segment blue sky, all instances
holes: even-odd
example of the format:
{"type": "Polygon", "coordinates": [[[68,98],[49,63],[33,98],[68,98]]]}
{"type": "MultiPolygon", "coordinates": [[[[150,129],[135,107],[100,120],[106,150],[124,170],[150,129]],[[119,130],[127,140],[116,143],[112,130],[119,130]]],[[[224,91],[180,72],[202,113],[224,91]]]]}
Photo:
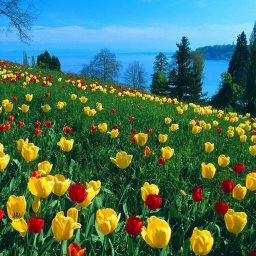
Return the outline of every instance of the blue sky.
{"type": "MultiPolygon", "coordinates": [[[[98,50],[105,47],[119,51],[174,51],[183,34],[188,37],[193,49],[200,46],[219,44],[226,44],[236,42],[237,35],[244,30],[248,38],[251,32],[255,20],[256,6],[256,0],[96,0],[34,0],[34,4],[38,11],[37,19],[34,24],[32,36],[33,40],[29,46],[25,46],[19,43],[15,33],[0,33],[0,38],[2,42],[10,48],[21,47],[35,49],[41,48],[98,50]]],[[[6,23],[2,20],[0,27],[4,27],[6,23]]]]}

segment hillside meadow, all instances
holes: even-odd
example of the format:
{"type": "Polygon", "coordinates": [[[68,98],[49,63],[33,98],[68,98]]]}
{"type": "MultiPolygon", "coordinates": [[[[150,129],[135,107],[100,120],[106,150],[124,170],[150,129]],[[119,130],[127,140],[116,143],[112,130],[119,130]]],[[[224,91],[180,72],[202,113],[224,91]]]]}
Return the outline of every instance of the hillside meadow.
{"type": "Polygon", "coordinates": [[[21,66],[0,60],[0,188],[0,255],[70,255],[127,255],[131,256],[166,255],[256,255],[256,120],[248,113],[244,116],[237,113],[214,109],[210,106],[202,107],[196,104],[179,102],[177,99],[154,96],[142,91],[136,91],[116,85],[105,85],[87,78],[69,74],[21,66]]]}

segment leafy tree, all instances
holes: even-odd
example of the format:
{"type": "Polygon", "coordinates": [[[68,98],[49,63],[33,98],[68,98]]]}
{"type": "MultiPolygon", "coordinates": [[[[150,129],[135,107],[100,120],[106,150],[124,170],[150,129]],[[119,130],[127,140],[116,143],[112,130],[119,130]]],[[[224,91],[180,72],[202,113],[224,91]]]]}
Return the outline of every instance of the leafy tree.
{"type": "Polygon", "coordinates": [[[244,32],[242,32],[237,38],[237,42],[235,50],[231,59],[229,63],[228,73],[230,73],[232,77],[233,81],[233,82],[238,84],[244,88],[246,87],[247,73],[247,69],[249,57],[249,52],[247,44],[246,36],[244,32]]]}
{"type": "Polygon", "coordinates": [[[59,59],[57,57],[53,56],[50,63],[50,69],[60,71],[61,69],[61,65],[59,59]]]}
{"type": "Polygon", "coordinates": [[[21,41],[26,42],[30,41],[30,33],[32,26],[33,21],[34,21],[36,16],[35,13],[35,9],[31,3],[31,1],[21,0],[0,0],[0,18],[2,25],[4,20],[8,20],[9,24],[7,30],[11,30],[13,28],[16,30],[21,41]]]}
{"type": "Polygon", "coordinates": [[[154,73],[152,77],[152,84],[150,86],[150,90],[152,94],[162,95],[166,95],[168,92],[168,86],[167,79],[163,72],[159,71],[155,73],[154,73]]]}
{"type": "Polygon", "coordinates": [[[160,52],[155,58],[154,64],[153,64],[154,66],[153,67],[154,73],[159,72],[159,71],[165,74],[166,75],[168,74],[169,70],[169,68],[168,59],[164,53],[160,52]]]}
{"type": "Polygon", "coordinates": [[[182,37],[180,44],[177,44],[178,49],[173,57],[174,61],[174,66],[171,71],[169,75],[169,81],[170,91],[173,96],[177,97],[181,100],[199,100],[202,95],[201,93],[202,89],[202,81],[201,83],[204,62],[202,55],[198,52],[193,54],[189,46],[189,41],[186,37],[182,37]]]}
{"type": "Polygon", "coordinates": [[[248,104],[247,105],[247,110],[253,113],[256,113],[256,24],[255,22],[254,27],[252,33],[251,32],[249,51],[250,55],[249,60],[247,75],[246,94],[248,104]]]}
{"type": "Polygon", "coordinates": [[[48,51],[45,51],[45,52],[37,57],[37,65],[42,68],[55,70],[60,71],[61,69],[61,65],[59,59],[56,57],[55,56],[51,57],[48,51]]]}
{"type": "Polygon", "coordinates": [[[130,63],[127,68],[124,74],[124,76],[125,82],[135,90],[136,89],[144,89],[145,79],[145,71],[143,65],[138,62],[139,61],[135,61],[131,63],[130,63]]]}
{"type": "Polygon", "coordinates": [[[117,61],[116,56],[115,54],[110,52],[110,50],[105,48],[106,49],[103,49],[91,60],[89,65],[84,65],[83,70],[82,68],[81,74],[85,75],[89,77],[92,77],[100,79],[104,81],[113,81],[118,77],[121,66],[121,64],[117,61]]]}
{"type": "Polygon", "coordinates": [[[23,52],[23,65],[25,66],[29,66],[27,53],[25,52],[23,52]]]}

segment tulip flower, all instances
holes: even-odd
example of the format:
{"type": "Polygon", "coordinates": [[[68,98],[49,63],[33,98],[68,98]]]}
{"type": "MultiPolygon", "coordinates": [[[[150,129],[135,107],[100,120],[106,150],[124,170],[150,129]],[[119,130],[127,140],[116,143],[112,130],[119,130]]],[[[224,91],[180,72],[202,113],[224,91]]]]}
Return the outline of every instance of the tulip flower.
{"type": "Polygon", "coordinates": [[[22,106],[17,108],[22,111],[24,113],[28,112],[29,108],[29,106],[25,104],[22,104],[22,106]]]}
{"type": "Polygon", "coordinates": [[[19,219],[14,219],[11,224],[14,229],[19,232],[22,237],[25,237],[26,233],[28,229],[28,226],[26,222],[23,218],[17,218],[19,219]]]}
{"type": "Polygon", "coordinates": [[[229,205],[227,203],[220,201],[219,201],[215,203],[214,208],[215,212],[219,215],[223,215],[226,214],[229,208],[229,205]]]}
{"type": "Polygon", "coordinates": [[[4,216],[4,210],[0,208],[0,220],[2,220],[4,216]]]}
{"type": "Polygon", "coordinates": [[[136,143],[140,146],[144,146],[147,142],[148,138],[148,134],[140,133],[136,134],[135,133],[134,138],[136,143]]]}
{"type": "Polygon", "coordinates": [[[170,130],[173,132],[179,129],[179,125],[177,124],[173,124],[170,126],[170,130]]]}
{"type": "Polygon", "coordinates": [[[143,225],[142,219],[139,218],[134,216],[130,216],[126,221],[126,232],[131,235],[136,236],[138,236],[141,232],[143,225]]]}
{"type": "Polygon", "coordinates": [[[79,182],[75,183],[77,184],[73,184],[69,187],[69,191],[68,191],[70,199],[75,202],[80,203],[81,203],[85,200],[88,195],[88,193],[83,185],[79,182]]]}
{"type": "Polygon", "coordinates": [[[18,139],[20,140],[16,141],[17,148],[20,152],[22,149],[23,145],[28,144],[28,139],[25,140],[25,141],[22,139],[18,139]]]}
{"type": "Polygon", "coordinates": [[[203,198],[203,192],[202,188],[195,186],[192,191],[192,199],[197,202],[200,202],[203,198]]]}
{"type": "Polygon", "coordinates": [[[75,94],[71,94],[71,100],[76,100],[77,99],[77,95],[75,94]]]}
{"type": "Polygon", "coordinates": [[[197,134],[201,132],[202,128],[202,127],[196,125],[192,127],[192,134],[197,134]]]}
{"type": "Polygon", "coordinates": [[[142,237],[149,246],[153,248],[163,248],[167,246],[170,240],[171,236],[171,229],[168,223],[165,221],[156,217],[157,216],[152,216],[148,219],[148,223],[147,227],[142,227],[142,231],[141,232],[142,237]]]}
{"type": "Polygon", "coordinates": [[[97,210],[96,215],[96,221],[99,229],[102,234],[107,235],[115,230],[118,224],[120,217],[120,213],[118,216],[117,214],[114,210],[110,208],[105,208],[107,209],[101,209],[97,210]]]}
{"type": "Polygon", "coordinates": [[[168,137],[168,135],[166,134],[159,134],[158,137],[158,141],[161,143],[165,143],[167,141],[168,137]]]}
{"type": "Polygon", "coordinates": [[[65,137],[61,137],[60,141],[57,143],[58,147],[59,145],[61,149],[66,152],[70,152],[71,151],[73,147],[74,139],[67,140],[65,137]]]}
{"type": "Polygon", "coordinates": [[[147,156],[148,157],[153,154],[153,153],[147,145],[144,149],[144,156],[147,156]]]}
{"type": "Polygon", "coordinates": [[[161,149],[162,153],[162,157],[166,159],[166,160],[170,159],[173,155],[174,153],[174,149],[170,148],[172,147],[166,146],[168,147],[162,147],[161,149]]]}
{"type": "Polygon", "coordinates": [[[58,101],[57,105],[56,105],[58,109],[61,109],[59,110],[63,109],[66,104],[66,102],[58,101]]]}
{"type": "Polygon", "coordinates": [[[7,122],[13,122],[15,118],[14,117],[13,115],[9,115],[7,120],[9,121],[7,122]]]}
{"type": "Polygon", "coordinates": [[[88,116],[94,116],[96,114],[96,110],[95,109],[91,109],[91,108],[87,106],[88,107],[84,107],[84,113],[88,116]]]}
{"type": "Polygon", "coordinates": [[[8,200],[6,205],[8,217],[12,220],[16,219],[17,218],[23,218],[24,215],[26,210],[26,200],[24,196],[19,196],[11,195],[8,200]]]}
{"type": "Polygon", "coordinates": [[[170,124],[172,121],[172,119],[168,117],[167,116],[164,120],[165,124],[170,124]]]}
{"type": "Polygon", "coordinates": [[[146,199],[145,203],[147,208],[151,210],[155,210],[159,208],[160,207],[162,203],[162,199],[159,195],[153,194],[149,194],[146,199]]]}
{"type": "Polygon", "coordinates": [[[24,143],[21,150],[21,153],[24,159],[28,162],[35,160],[38,154],[39,149],[40,148],[36,146],[32,143],[24,143]]]}
{"type": "Polygon", "coordinates": [[[4,145],[0,143],[0,152],[3,152],[4,150],[4,145]]]}
{"type": "Polygon", "coordinates": [[[51,109],[50,105],[48,104],[44,104],[46,105],[41,106],[42,111],[45,112],[49,112],[51,109]]]}
{"type": "Polygon", "coordinates": [[[54,177],[50,175],[47,175],[49,176],[39,178],[31,177],[30,176],[28,184],[28,188],[32,195],[42,198],[46,198],[49,196],[53,189],[54,183],[54,177]]]}
{"type": "Polygon", "coordinates": [[[240,142],[245,143],[247,140],[247,136],[245,135],[241,135],[240,138],[240,142]]]}
{"type": "Polygon", "coordinates": [[[89,190],[87,189],[92,188],[94,191],[96,196],[97,195],[98,195],[100,191],[101,187],[101,181],[97,180],[97,181],[92,180],[87,183],[86,181],[86,189],[89,190]]]}
{"type": "Polygon", "coordinates": [[[10,160],[10,156],[9,155],[4,153],[0,151],[0,171],[1,171],[3,172],[6,168],[10,160]]]}
{"type": "Polygon", "coordinates": [[[147,182],[145,182],[141,188],[141,195],[144,202],[145,202],[148,196],[148,195],[153,194],[157,195],[159,194],[159,190],[158,186],[154,184],[150,184],[147,182]]]}
{"type": "Polygon", "coordinates": [[[68,134],[72,132],[72,128],[68,126],[64,126],[66,127],[63,127],[63,132],[66,134],[68,134]]]}
{"type": "Polygon", "coordinates": [[[205,152],[209,153],[213,152],[214,148],[214,144],[209,142],[207,142],[204,144],[205,148],[205,152]]]}
{"type": "Polygon", "coordinates": [[[221,154],[218,158],[218,162],[219,166],[224,167],[228,166],[230,162],[230,157],[227,157],[223,154],[221,154]]]}
{"type": "Polygon", "coordinates": [[[252,172],[246,175],[246,188],[251,191],[255,191],[256,189],[256,173],[254,172],[252,172]]]}
{"type": "Polygon", "coordinates": [[[54,184],[52,192],[56,195],[59,196],[61,196],[65,194],[69,187],[71,182],[69,179],[65,179],[65,177],[63,175],[57,174],[54,177],[54,184]]]}
{"type": "Polygon", "coordinates": [[[200,255],[207,255],[211,251],[214,241],[214,240],[211,234],[208,230],[199,230],[196,226],[193,230],[192,237],[191,235],[190,242],[191,246],[194,253],[200,255]]]}
{"type": "Polygon", "coordinates": [[[110,136],[112,138],[117,138],[119,134],[119,133],[118,129],[113,129],[109,132],[107,132],[110,136]]]}
{"type": "Polygon", "coordinates": [[[239,174],[243,173],[245,171],[245,167],[244,164],[240,163],[236,163],[238,164],[235,164],[234,169],[234,173],[239,174]]]}
{"type": "Polygon", "coordinates": [[[13,110],[13,104],[11,103],[7,103],[7,104],[3,106],[6,112],[9,113],[13,110]]]}
{"type": "Polygon", "coordinates": [[[44,226],[44,219],[41,219],[43,218],[36,216],[32,216],[34,217],[30,217],[27,222],[28,229],[30,233],[40,233],[44,226]]]}
{"type": "Polygon", "coordinates": [[[256,156],[256,145],[251,145],[253,146],[249,146],[249,152],[252,156],[256,156]]]}
{"type": "Polygon", "coordinates": [[[125,151],[121,151],[116,154],[116,158],[110,157],[111,162],[115,164],[115,165],[121,169],[124,169],[128,167],[131,163],[133,156],[134,155],[128,155],[125,151]]]}
{"type": "Polygon", "coordinates": [[[79,99],[81,103],[85,103],[89,100],[84,96],[81,96],[79,99]]]}
{"type": "Polygon", "coordinates": [[[244,228],[247,223],[247,214],[244,212],[236,212],[232,209],[229,209],[225,215],[224,216],[225,224],[228,231],[235,234],[239,234],[244,228]]]}
{"type": "Polygon", "coordinates": [[[51,163],[47,161],[43,161],[43,162],[38,163],[38,171],[43,175],[47,175],[51,172],[52,168],[52,164],[51,163]]]}
{"type": "Polygon", "coordinates": [[[247,188],[243,186],[242,186],[239,184],[237,184],[232,191],[232,197],[237,200],[241,200],[244,199],[245,196],[247,192],[247,188]]]}
{"type": "Polygon", "coordinates": [[[85,199],[81,202],[77,203],[76,209],[77,208],[79,210],[84,207],[90,206],[89,205],[93,202],[91,201],[95,198],[96,194],[93,188],[94,187],[88,187],[90,188],[86,188],[86,191],[87,195],[85,199]]]}
{"type": "Polygon", "coordinates": [[[31,102],[33,98],[33,94],[26,94],[25,97],[26,101],[30,102],[30,100],[31,102]]]}
{"type": "Polygon", "coordinates": [[[67,212],[67,217],[64,216],[64,212],[62,211],[57,213],[55,217],[52,221],[52,231],[54,235],[54,237],[57,241],[68,240],[72,238],[73,234],[75,229],[81,228],[81,224],[77,222],[78,218],[78,210],[74,208],[70,208],[67,212]]]}
{"type": "Polygon", "coordinates": [[[202,177],[208,179],[212,179],[214,177],[216,170],[215,166],[211,163],[206,164],[204,163],[201,164],[202,172],[202,177]]]}
{"type": "Polygon", "coordinates": [[[223,192],[227,194],[232,192],[233,189],[235,185],[234,184],[231,180],[223,180],[222,182],[221,189],[223,192]]]}
{"type": "Polygon", "coordinates": [[[102,133],[106,133],[107,131],[108,126],[107,123],[100,123],[98,126],[99,131],[102,133]]]}
{"type": "Polygon", "coordinates": [[[68,246],[68,256],[84,256],[84,255],[86,252],[86,248],[82,249],[77,243],[74,242],[72,243],[68,246]]]}

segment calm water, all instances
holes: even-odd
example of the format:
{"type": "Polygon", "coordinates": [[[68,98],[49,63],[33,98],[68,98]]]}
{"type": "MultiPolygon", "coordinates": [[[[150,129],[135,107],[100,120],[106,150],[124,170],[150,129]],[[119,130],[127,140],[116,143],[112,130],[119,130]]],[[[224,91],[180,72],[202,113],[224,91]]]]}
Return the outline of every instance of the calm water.
{"type": "MultiPolygon", "coordinates": [[[[61,63],[61,67],[64,72],[80,73],[83,65],[89,63],[90,61],[97,52],[90,52],[70,50],[56,50],[54,51],[50,51],[50,54],[58,56],[61,63]]],[[[206,60],[204,69],[203,92],[208,92],[208,97],[211,97],[218,89],[220,81],[220,73],[227,71],[228,65],[228,61],[223,60],[219,61],[213,60],[206,60]]],[[[123,80],[123,74],[129,63],[133,62],[134,60],[138,61],[143,64],[144,68],[146,72],[146,87],[149,88],[151,81],[151,76],[153,72],[153,64],[155,57],[158,53],[124,53],[120,52],[116,54],[117,60],[121,62],[122,68],[119,81],[122,82],[123,80]]],[[[0,58],[22,64],[22,52],[12,51],[6,52],[0,51],[0,58]]],[[[29,57],[29,61],[31,61],[31,57],[32,55],[36,56],[43,52],[41,51],[26,51],[29,57]]],[[[166,53],[167,57],[171,60],[172,53],[166,53]]]]}

